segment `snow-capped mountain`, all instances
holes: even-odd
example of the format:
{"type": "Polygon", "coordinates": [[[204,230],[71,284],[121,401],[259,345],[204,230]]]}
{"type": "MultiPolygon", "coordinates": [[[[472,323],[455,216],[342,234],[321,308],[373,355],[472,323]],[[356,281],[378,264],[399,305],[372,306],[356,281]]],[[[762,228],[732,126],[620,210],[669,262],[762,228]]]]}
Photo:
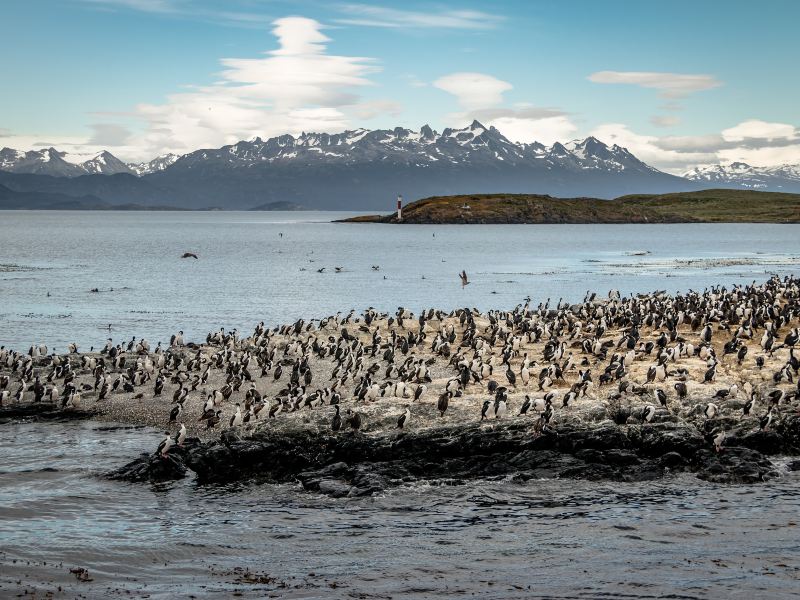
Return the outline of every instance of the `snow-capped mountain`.
{"type": "Polygon", "coordinates": [[[6,149],[0,153],[0,171],[59,175],[67,179],[43,182],[24,179],[0,172],[0,182],[19,192],[50,190],[58,182],[57,191],[93,195],[105,201],[154,204],[191,208],[249,208],[275,202],[287,202],[323,209],[387,210],[399,193],[409,200],[428,196],[469,193],[538,193],[564,197],[587,196],[610,198],[631,193],[658,193],[696,189],[700,185],[660,171],[639,160],[624,147],[608,145],[593,137],[549,146],[536,142],[523,144],[510,141],[496,129],[474,121],[464,128],[447,128],[439,132],[426,125],[417,130],[402,128],[370,130],[358,129],[335,133],[306,133],[248,140],[214,149],[202,149],[179,156],[165,155],[145,163],[124,165],[106,151],[89,161],[75,162],[53,149],[24,153],[6,149]],[[87,174],[106,174],[128,172],[139,177],[75,177],[87,174]]]}
{"type": "Polygon", "coordinates": [[[61,152],[53,148],[24,152],[4,147],[0,152],[0,170],[16,173],[47,175],[58,177],[74,177],[90,174],[101,174],[108,175],[120,173],[132,173],[131,169],[120,160],[107,151],[103,151],[88,160],[81,161],[83,157],[74,157],[65,152],[61,152]]]}
{"type": "Polygon", "coordinates": [[[140,176],[162,171],[170,166],[181,157],[180,156],[172,153],[168,153],[157,157],[151,161],[139,163],[128,163],[127,166],[133,173],[140,176]]]}
{"type": "Polygon", "coordinates": [[[87,173],[78,165],[65,160],[66,152],[60,152],[53,148],[49,148],[36,151],[20,151],[9,148],[1,148],[0,153],[0,170],[18,173],[49,175],[60,177],[74,177],[87,173]]]}
{"type": "Polygon", "coordinates": [[[107,151],[103,151],[91,159],[79,164],[88,174],[103,174],[108,175],[120,173],[132,173],[131,169],[119,159],[107,151]]]}
{"type": "Polygon", "coordinates": [[[800,165],[785,165],[774,167],[755,167],[742,162],[734,162],[726,165],[718,164],[695,168],[682,175],[687,179],[699,182],[705,182],[726,187],[736,187],[760,190],[781,191],[796,193],[800,192],[800,165]]]}
{"type": "Polygon", "coordinates": [[[487,128],[477,121],[467,127],[459,129],[448,128],[439,133],[426,125],[416,131],[399,127],[389,130],[355,129],[336,134],[304,133],[297,137],[285,135],[264,140],[257,138],[216,149],[199,150],[185,155],[175,162],[174,169],[184,169],[216,167],[237,168],[268,164],[343,164],[350,165],[378,162],[397,165],[423,167],[447,165],[535,165],[540,168],[589,169],[619,172],[626,169],[650,173],[658,171],[637,159],[625,149],[615,145],[610,147],[593,137],[564,144],[557,143],[549,148],[539,143],[521,144],[511,142],[493,127],[487,128]]]}

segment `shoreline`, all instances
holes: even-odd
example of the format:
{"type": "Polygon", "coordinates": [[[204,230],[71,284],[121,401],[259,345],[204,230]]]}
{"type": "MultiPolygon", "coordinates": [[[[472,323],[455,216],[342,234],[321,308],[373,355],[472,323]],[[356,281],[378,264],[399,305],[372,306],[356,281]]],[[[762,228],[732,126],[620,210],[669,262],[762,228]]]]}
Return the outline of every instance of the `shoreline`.
{"type": "MultiPolygon", "coordinates": [[[[165,459],[149,452],[111,475],[125,480],[158,481],[183,477],[192,470],[201,482],[254,478],[299,482],[306,489],[336,496],[364,496],[411,479],[463,480],[496,476],[642,480],[687,470],[711,481],[752,483],[780,476],[767,456],[800,456],[800,417],[794,373],[794,350],[782,342],[796,330],[800,316],[800,283],[795,279],[771,280],[760,286],[676,297],[658,293],[631,298],[592,299],[569,307],[518,307],[511,311],[425,311],[424,317],[399,309],[394,315],[371,313],[324,318],[320,326],[302,321],[269,330],[261,325],[247,338],[216,332],[201,345],[176,343],[171,348],[109,348],[110,353],[68,354],[77,394],[64,410],[30,402],[37,374],[47,390],[56,383],[58,407],[63,402],[64,374],[45,380],[54,371],[53,356],[5,355],[0,376],[9,376],[0,421],[26,418],[90,418],[97,421],[157,427],[175,437],[178,422],[186,423],[185,447],[172,446],[165,459]],[[768,320],[754,316],[771,308],[781,323],[769,352],[761,347],[768,320]],[[220,412],[220,422],[210,430],[199,418],[208,401],[220,412]],[[179,417],[169,424],[174,394],[187,388],[179,417]],[[21,372],[28,372],[30,385],[21,402],[14,402],[21,372]],[[250,422],[229,427],[237,402],[243,417],[252,404],[250,422]],[[749,307],[751,329],[731,306],[749,307]],[[336,406],[340,406],[341,430],[330,431],[336,406]],[[349,410],[360,415],[360,429],[348,427],[349,410]],[[442,417],[438,402],[448,388],[452,392],[442,417]],[[717,362],[713,381],[703,384],[710,362],[717,362]],[[162,375],[162,394],[155,396],[155,381],[162,375]],[[686,385],[686,395],[679,399],[676,384],[686,385]],[[735,333],[737,350],[725,354],[735,333]],[[745,417],[742,411],[751,398],[755,404],[745,417]],[[252,403],[247,397],[252,386],[259,393],[252,403]],[[521,416],[527,394],[533,403],[521,416]],[[97,397],[105,384],[109,387],[102,401],[97,397]],[[406,413],[407,421],[398,429],[398,419],[406,413]],[[501,419],[491,413],[502,404],[501,419]],[[769,425],[762,427],[761,420],[771,414],[769,425]],[[488,418],[480,419],[486,401],[488,418]]],[[[57,357],[62,371],[68,356],[57,357]]]]}

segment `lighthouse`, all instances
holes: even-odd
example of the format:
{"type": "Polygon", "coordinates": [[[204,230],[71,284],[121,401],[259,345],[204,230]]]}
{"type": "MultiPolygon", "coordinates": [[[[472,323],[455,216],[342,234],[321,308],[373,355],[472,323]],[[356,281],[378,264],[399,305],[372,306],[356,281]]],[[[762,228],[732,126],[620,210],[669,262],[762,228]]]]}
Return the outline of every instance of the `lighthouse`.
{"type": "Polygon", "coordinates": [[[397,219],[398,221],[402,221],[402,195],[398,195],[397,198],[397,219]]]}

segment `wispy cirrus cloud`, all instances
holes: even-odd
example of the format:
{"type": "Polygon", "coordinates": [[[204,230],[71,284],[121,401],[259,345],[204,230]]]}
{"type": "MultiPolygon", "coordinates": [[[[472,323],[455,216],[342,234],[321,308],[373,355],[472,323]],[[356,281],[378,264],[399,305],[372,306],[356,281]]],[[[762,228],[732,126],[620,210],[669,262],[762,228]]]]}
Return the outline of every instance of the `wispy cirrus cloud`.
{"type": "Polygon", "coordinates": [[[461,29],[471,30],[492,29],[498,26],[504,19],[499,16],[476,10],[450,9],[444,9],[436,11],[416,11],[391,8],[375,5],[355,3],[357,4],[341,4],[337,8],[344,16],[334,20],[338,23],[349,25],[390,28],[461,29]]]}
{"type": "Polygon", "coordinates": [[[249,11],[236,10],[236,4],[230,3],[225,4],[208,6],[187,0],[75,0],[81,4],[100,10],[111,11],[127,10],[141,12],[163,17],[209,22],[226,26],[254,28],[267,26],[273,19],[269,14],[249,11]]]}
{"type": "Polygon", "coordinates": [[[609,71],[600,71],[590,74],[588,79],[594,83],[607,84],[624,84],[659,90],[659,95],[665,98],[681,98],[696,92],[712,89],[724,84],[712,75],[700,74],[688,74],[664,72],[609,71]]]}

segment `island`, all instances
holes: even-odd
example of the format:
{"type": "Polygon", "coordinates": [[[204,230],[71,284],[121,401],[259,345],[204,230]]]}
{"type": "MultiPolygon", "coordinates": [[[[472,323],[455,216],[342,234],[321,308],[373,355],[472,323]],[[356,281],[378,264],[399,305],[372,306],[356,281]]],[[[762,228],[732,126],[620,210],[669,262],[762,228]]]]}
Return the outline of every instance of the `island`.
{"type": "Polygon", "coordinates": [[[298,483],[308,490],[334,496],[366,496],[417,480],[443,480],[453,484],[480,477],[573,478],[636,481],[687,471],[715,482],[752,483],[778,477],[783,468],[800,469],[800,444],[797,374],[800,362],[794,350],[800,342],[800,279],[773,277],[763,282],[671,296],[662,291],[632,296],[589,294],[578,304],[523,303],[509,310],[479,311],[475,309],[376,312],[373,308],[271,327],[260,323],[247,335],[221,329],[194,344],[176,334],[167,348],[141,339],[108,344],[99,352],[82,352],[72,343],[67,354],[54,354],[39,345],[17,351],[0,347],[0,423],[22,419],[92,419],[154,428],[152,448],[108,476],[129,481],[162,481],[194,475],[199,483],[252,479],[298,483]]]}
{"type": "Polygon", "coordinates": [[[724,189],[710,189],[701,191],[660,194],[645,194],[627,195],[611,200],[592,198],[558,198],[545,195],[511,194],[488,194],[439,196],[422,199],[409,204],[402,209],[402,219],[398,220],[396,212],[388,215],[365,215],[342,220],[351,223],[455,224],[636,224],[659,223],[800,223],[800,194],[724,189]]]}

